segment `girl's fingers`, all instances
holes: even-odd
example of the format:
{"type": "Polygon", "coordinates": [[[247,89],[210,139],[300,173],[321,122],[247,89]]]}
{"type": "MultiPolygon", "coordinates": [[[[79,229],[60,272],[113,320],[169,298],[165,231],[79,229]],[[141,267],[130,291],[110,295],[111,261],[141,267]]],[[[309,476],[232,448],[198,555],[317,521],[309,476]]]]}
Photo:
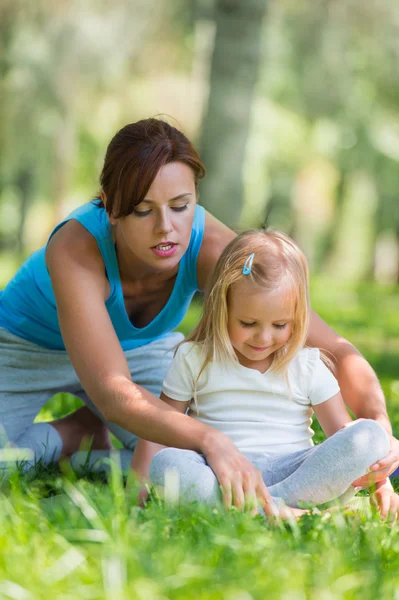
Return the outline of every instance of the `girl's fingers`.
{"type": "Polygon", "coordinates": [[[379,510],[380,513],[382,518],[387,518],[390,508],[391,501],[390,500],[390,495],[384,494],[382,495],[377,495],[376,500],[379,510]]]}

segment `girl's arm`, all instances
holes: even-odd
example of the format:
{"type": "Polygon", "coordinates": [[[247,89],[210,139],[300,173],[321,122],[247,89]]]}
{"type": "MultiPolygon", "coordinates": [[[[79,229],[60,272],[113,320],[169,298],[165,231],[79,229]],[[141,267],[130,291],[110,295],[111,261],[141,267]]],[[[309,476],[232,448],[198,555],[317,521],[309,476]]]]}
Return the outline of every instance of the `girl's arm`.
{"type": "Polygon", "coordinates": [[[339,392],[326,401],[312,407],[317,418],[323,430],[327,437],[330,437],[339,430],[343,428],[346,424],[352,422],[352,420],[346,408],[340,393],[339,392]]]}

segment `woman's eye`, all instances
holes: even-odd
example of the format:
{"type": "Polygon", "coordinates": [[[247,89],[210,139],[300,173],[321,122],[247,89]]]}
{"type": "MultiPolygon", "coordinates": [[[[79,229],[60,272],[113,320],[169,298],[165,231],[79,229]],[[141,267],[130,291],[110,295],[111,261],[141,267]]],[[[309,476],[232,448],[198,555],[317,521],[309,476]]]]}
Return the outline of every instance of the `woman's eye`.
{"type": "Polygon", "coordinates": [[[133,212],[136,216],[143,217],[149,215],[151,212],[151,210],[146,211],[142,211],[134,210],[133,212]]]}
{"type": "Polygon", "coordinates": [[[173,211],[177,212],[181,212],[187,209],[188,205],[188,204],[181,206],[177,206],[171,207],[173,211]]]}
{"type": "Polygon", "coordinates": [[[240,322],[243,327],[251,327],[255,325],[255,323],[249,323],[241,321],[240,322]]]}
{"type": "Polygon", "coordinates": [[[287,324],[286,323],[284,324],[275,324],[274,327],[278,329],[283,329],[285,328],[287,324]]]}

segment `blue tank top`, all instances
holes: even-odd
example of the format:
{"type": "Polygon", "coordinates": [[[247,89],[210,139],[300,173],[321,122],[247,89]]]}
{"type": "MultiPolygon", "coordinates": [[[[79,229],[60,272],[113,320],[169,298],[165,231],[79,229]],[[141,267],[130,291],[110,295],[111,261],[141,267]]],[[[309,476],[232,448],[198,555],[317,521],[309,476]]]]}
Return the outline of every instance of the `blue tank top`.
{"type": "MultiPolygon", "coordinates": [[[[95,238],[103,258],[110,287],[110,294],[105,304],[119,340],[124,350],[134,349],[147,344],[167,334],[178,326],[184,317],[194,294],[198,290],[197,275],[197,259],[203,238],[205,219],[205,210],[197,205],[194,218],[190,243],[180,262],[175,284],[167,303],[160,312],[149,324],[142,328],[136,328],[130,321],[125,309],[121,283],[111,227],[105,210],[94,200],[76,209],[61,223],[55,228],[50,237],[69,220],[74,219],[83,225],[95,238]]],[[[45,260],[45,246],[31,255],[0,294],[0,325],[16,335],[46,348],[57,350],[65,350],[58,320],[55,298],[45,260]]]]}

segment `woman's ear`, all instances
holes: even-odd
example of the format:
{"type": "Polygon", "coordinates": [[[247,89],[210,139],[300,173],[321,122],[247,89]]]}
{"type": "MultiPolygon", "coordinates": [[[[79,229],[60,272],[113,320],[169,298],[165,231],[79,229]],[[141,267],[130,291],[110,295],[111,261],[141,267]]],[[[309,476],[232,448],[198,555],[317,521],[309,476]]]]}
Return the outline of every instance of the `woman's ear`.
{"type": "MultiPolygon", "coordinates": [[[[104,191],[105,190],[101,190],[100,195],[101,200],[105,208],[107,207],[107,197],[104,191]]],[[[111,215],[108,214],[108,218],[111,225],[115,225],[117,223],[117,219],[111,215]]]]}

